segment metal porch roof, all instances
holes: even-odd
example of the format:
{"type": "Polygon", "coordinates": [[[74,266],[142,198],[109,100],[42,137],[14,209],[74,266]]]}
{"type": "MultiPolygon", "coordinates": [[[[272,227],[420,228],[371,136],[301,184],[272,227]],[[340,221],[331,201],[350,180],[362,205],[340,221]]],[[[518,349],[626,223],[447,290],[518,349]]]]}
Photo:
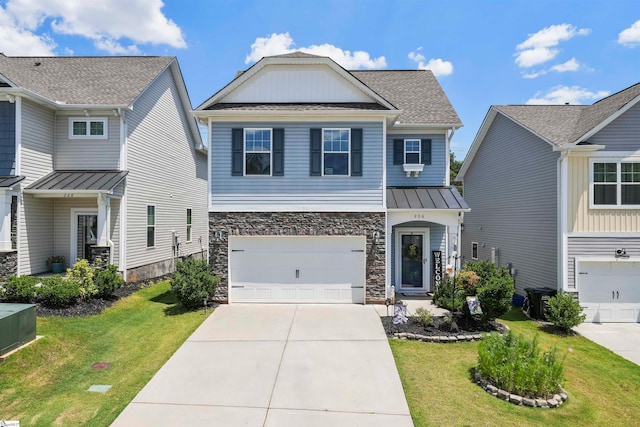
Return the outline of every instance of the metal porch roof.
{"type": "Polygon", "coordinates": [[[429,187],[397,188],[389,187],[387,190],[387,209],[440,209],[463,210],[469,210],[469,207],[455,187],[429,187]]]}
{"type": "Polygon", "coordinates": [[[26,190],[35,192],[52,191],[110,191],[122,181],[128,173],[128,171],[91,170],[64,170],[60,171],[55,171],[38,180],[26,188],[26,190]]]}
{"type": "Polygon", "coordinates": [[[10,188],[25,179],[25,177],[23,176],[0,176],[0,188],[10,188]]]}

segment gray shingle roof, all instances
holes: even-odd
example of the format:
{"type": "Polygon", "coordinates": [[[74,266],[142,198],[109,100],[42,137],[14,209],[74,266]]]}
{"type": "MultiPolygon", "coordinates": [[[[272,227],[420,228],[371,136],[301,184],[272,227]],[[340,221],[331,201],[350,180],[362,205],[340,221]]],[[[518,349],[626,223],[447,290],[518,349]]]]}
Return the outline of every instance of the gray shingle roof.
{"type": "Polygon", "coordinates": [[[591,105],[494,105],[493,107],[507,116],[556,145],[566,144],[575,142],[609,117],[640,95],[640,82],[621,91],[602,99],[591,105]]]}
{"type": "Polygon", "coordinates": [[[30,185],[26,190],[47,191],[57,190],[72,191],[107,191],[111,190],[123,180],[127,175],[129,171],[90,170],[60,170],[51,173],[38,180],[30,185]]]}
{"type": "Polygon", "coordinates": [[[0,73],[16,85],[51,100],[71,104],[104,105],[130,105],[145,88],[173,61],[176,57],[124,57],[120,56],[102,57],[10,57],[0,54],[0,73]]]}
{"type": "Polygon", "coordinates": [[[373,71],[350,71],[353,75],[381,96],[403,112],[398,119],[399,123],[408,124],[445,125],[462,126],[462,122],[450,102],[431,70],[375,70],[373,71]]]}
{"type": "Polygon", "coordinates": [[[245,111],[249,110],[264,111],[298,111],[321,110],[385,110],[387,108],[377,103],[218,103],[210,106],[206,110],[226,110],[233,111],[240,110],[245,111]]]}
{"type": "Polygon", "coordinates": [[[387,190],[387,207],[390,209],[444,209],[465,210],[470,208],[455,187],[431,187],[409,188],[397,188],[389,187],[387,190]]]}

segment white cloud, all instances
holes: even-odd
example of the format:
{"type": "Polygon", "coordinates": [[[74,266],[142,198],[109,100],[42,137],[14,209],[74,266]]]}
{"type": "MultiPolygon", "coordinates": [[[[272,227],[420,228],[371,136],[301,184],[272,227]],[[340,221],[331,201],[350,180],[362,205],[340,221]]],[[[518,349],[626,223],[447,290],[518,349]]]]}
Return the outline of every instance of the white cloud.
{"type": "Polygon", "coordinates": [[[107,0],[97,1],[75,0],[9,0],[6,5],[6,11],[24,31],[34,32],[49,22],[52,30],[59,34],[82,36],[94,41],[96,48],[111,53],[122,54],[140,53],[137,44],[164,44],[176,48],[183,48],[187,46],[181,29],[164,15],[161,10],[164,5],[162,0],[107,0]],[[132,43],[126,47],[121,44],[121,39],[129,39],[132,43]]]}
{"type": "Polygon", "coordinates": [[[251,47],[251,52],[246,56],[245,61],[246,64],[258,61],[263,57],[289,53],[295,51],[301,51],[310,54],[329,57],[342,66],[348,69],[381,69],[387,66],[385,57],[381,56],[373,59],[368,52],[362,51],[354,51],[344,50],[331,44],[313,45],[306,47],[295,48],[295,42],[288,32],[284,33],[274,33],[266,37],[257,37],[251,47]]]}
{"type": "Polygon", "coordinates": [[[542,75],[548,74],[546,70],[541,70],[539,71],[523,74],[522,77],[525,78],[530,79],[534,79],[542,75]]]}
{"type": "Polygon", "coordinates": [[[27,29],[21,28],[17,25],[13,17],[0,6],[0,51],[6,55],[41,56],[50,56],[54,55],[53,51],[56,47],[55,43],[51,38],[46,35],[37,35],[27,29]]]}
{"type": "Polygon", "coordinates": [[[535,104],[558,105],[568,104],[579,105],[586,101],[593,101],[607,96],[611,92],[602,90],[594,92],[578,86],[556,86],[543,95],[539,92],[525,103],[531,105],[535,104]]]}
{"type": "Polygon", "coordinates": [[[581,68],[581,64],[577,61],[575,57],[563,63],[555,65],[551,68],[551,70],[559,72],[577,71],[581,68]]]}
{"type": "Polygon", "coordinates": [[[434,58],[430,59],[425,64],[426,57],[421,53],[422,47],[418,47],[415,51],[408,53],[408,58],[418,64],[418,69],[425,70],[430,70],[437,76],[445,76],[453,74],[453,65],[450,61],[446,61],[442,59],[438,58],[434,58]]]}
{"type": "Polygon", "coordinates": [[[618,43],[630,47],[640,45],[640,20],[634,22],[630,27],[620,32],[618,39],[618,43]]]}
{"type": "Polygon", "coordinates": [[[552,25],[541,30],[534,34],[530,34],[528,39],[516,46],[515,61],[518,66],[522,68],[527,68],[544,63],[556,57],[561,50],[555,48],[560,42],[568,40],[576,36],[587,35],[592,31],[585,28],[579,29],[572,25],[566,24],[552,25]]]}

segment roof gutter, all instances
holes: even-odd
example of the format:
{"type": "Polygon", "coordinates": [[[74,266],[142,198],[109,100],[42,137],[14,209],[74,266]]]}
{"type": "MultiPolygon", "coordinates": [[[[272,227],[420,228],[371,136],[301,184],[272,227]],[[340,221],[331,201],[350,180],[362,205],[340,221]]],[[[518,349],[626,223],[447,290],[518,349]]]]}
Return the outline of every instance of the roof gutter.
{"type": "Polygon", "coordinates": [[[104,109],[115,110],[122,109],[133,110],[132,105],[104,104],[68,104],[63,101],[55,101],[23,88],[0,88],[0,94],[5,94],[8,96],[12,95],[17,96],[25,96],[31,98],[37,102],[54,108],[63,110],[88,109],[104,109]]]}

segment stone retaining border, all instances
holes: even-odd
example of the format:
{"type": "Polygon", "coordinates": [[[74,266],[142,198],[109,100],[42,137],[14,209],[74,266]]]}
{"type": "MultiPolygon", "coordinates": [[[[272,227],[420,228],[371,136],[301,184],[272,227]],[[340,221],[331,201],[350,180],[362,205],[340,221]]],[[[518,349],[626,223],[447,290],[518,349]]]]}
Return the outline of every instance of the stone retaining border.
{"type": "Polygon", "coordinates": [[[427,342],[444,343],[460,342],[471,341],[477,341],[482,339],[488,333],[476,334],[460,334],[456,336],[428,336],[419,334],[400,332],[402,333],[394,333],[391,337],[395,339],[408,340],[414,340],[427,342]]]}
{"type": "Polygon", "coordinates": [[[561,393],[555,395],[550,399],[539,398],[533,399],[524,397],[498,388],[483,379],[481,375],[476,371],[474,374],[474,381],[486,391],[493,396],[495,396],[502,400],[504,400],[516,405],[521,405],[530,407],[553,408],[560,406],[568,399],[568,393],[561,387],[561,393]]]}

